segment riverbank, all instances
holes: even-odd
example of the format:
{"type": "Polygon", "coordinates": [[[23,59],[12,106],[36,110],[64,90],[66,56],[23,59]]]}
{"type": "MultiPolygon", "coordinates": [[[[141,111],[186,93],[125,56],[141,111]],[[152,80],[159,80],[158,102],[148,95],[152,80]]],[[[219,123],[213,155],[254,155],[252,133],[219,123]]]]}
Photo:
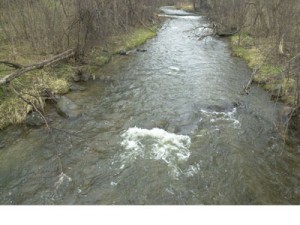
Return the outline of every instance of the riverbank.
{"type": "Polygon", "coordinates": [[[182,1],[183,2],[178,2],[175,6],[176,9],[183,10],[189,12],[196,12],[194,9],[193,5],[191,3],[182,1]]]}
{"type": "Polygon", "coordinates": [[[276,101],[280,101],[292,107],[297,106],[297,94],[296,90],[297,86],[297,81],[292,77],[287,74],[286,67],[286,57],[280,61],[274,59],[270,56],[270,52],[272,52],[271,45],[269,44],[270,40],[266,38],[264,39],[256,40],[248,35],[244,34],[236,35],[231,37],[230,39],[233,55],[234,56],[240,57],[246,61],[250,69],[257,70],[252,80],[262,88],[267,91],[271,94],[271,98],[276,101]],[[260,45],[256,45],[257,41],[261,43],[260,45]]]}
{"type": "Polygon", "coordinates": [[[1,180],[0,204],[34,205],[195,205],[220,205],[237,204],[241,205],[266,204],[298,204],[300,195],[298,182],[300,165],[298,141],[286,145],[276,131],[277,113],[281,108],[281,104],[275,104],[269,100],[269,95],[260,88],[252,87],[250,95],[240,95],[241,87],[249,78],[249,70],[244,62],[231,56],[227,40],[209,37],[204,44],[189,35],[191,30],[207,23],[201,17],[165,7],[165,12],[170,13],[172,18],[166,21],[156,37],[142,47],[148,51],[127,57],[118,56],[96,74],[108,76],[115,80],[111,83],[104,83],[100,80],[84,83],[86,90],[69,93],[66,97],[73,101],[81,112],[79,117],[66,119],[58,115],[53,106],[46,113],[52,131],[51,136],[44,127],[29,129],[25,126],[11,127],[0,133],[0,141],[4,147],[0,149],[1,180]]]}
{"type": "MultiPolygon", "coordinates": [[[[230,37],[231,48],[233,52],[232,55],[244,59],[251,70],[256,71],[252,81],[271,94],[271,98],[276,101],[280,101],[291,107],[297,107],[299,103],[299,93],[297,93],[297,88],[299,85],[297,80],[293,74],[289,74],[288,68],[288,61],[292,59],[287,54],[279,53],[277,52],[283,51],[284,46],[278,46],[275,50],[274,47],[275,37],[270,36],[266,38],[261,37],[259,38],[255,38],[241,31],[240,32],[230,37]]],[[[176,5],[176,8],[196,13],[192,4],[188,2],[181,2],[176,5]]]]}
{"type": "MultiPolygon", "coordinates": [[[[125,33],[107,38],[104,45],[99,45],[94,47],[88,52],[84,58],[84,65],[79,66],[71,59],[54,66],[39,70],[31,71],[13,82],[13,87],[20,93],[22,97],[34,104],[40,111],[44,110],[47,98],[51,95],[62,95],[70,92],[70,82],[79,70],[83,70],[93,78],[93,73],[106,64],[121,51],[127,51],[135,48],[144,43],[155,36],[158,28],[156,25],[149,28],[144,27],[132,28],[125,33]]],[[[20,98],[16,96],[10,88],[6,86],[0,86],[0,130],[5,128],[10,125],[23,123],[26,119],[28,114],[33,110],[31,105],[29,105],[20,98]]],[[[42,61],[52,56],[48,54],[38,54],[31,48],[25,44],[17,46],[1,45],[0,60],[7,61],[17,62],[22,65],[27,65],[42,61]]],[[[4,64],[0,64],[0,78],[14,71],[12,68],[4,64]]]]}

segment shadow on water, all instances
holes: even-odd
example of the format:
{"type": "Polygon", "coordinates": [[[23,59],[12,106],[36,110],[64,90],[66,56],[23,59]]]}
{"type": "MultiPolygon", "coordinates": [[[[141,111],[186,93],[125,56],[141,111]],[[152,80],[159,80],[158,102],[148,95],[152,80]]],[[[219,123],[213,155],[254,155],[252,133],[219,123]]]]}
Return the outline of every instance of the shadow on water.
{"type": "Polygon", "coordinates": [[[243,61],[231,57],[227,41],[209,37],[199,41],[194,34],[199,26],[207,22],[204,18],[166,7],[162,9],[168,17],[158,35],[142,47],[148,51],[118,59],[98,71],[98,75],[112,76],[115,82],[103,83],[98,81],[87,83],[85,92],[73,92],[67,95],[83,109],[83,115],[76,119],[66,119],[61,117],[52,109],[48,109],[48,117],[52,118],[51,126],[56,128],[51,136],[44,128],[26,130],[12,127],[0,133],[0,137],[6,145],[0,148],[0,204],[7,204],[300,204],[300,150],[299,143],[291,143],[287,145],[280,139],[274,126],[278,117],[277,112],[280,107],[269,100],[269,95],[254,86],[248,96],[240,96],[241,88],[250,76],[250,72],[243,61]]]}

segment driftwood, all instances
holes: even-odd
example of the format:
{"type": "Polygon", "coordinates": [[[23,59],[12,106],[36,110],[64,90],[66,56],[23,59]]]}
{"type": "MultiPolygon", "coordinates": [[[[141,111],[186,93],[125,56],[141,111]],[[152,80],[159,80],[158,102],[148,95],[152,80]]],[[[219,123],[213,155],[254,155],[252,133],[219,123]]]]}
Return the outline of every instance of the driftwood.
{"type": "Polygon", "coordinates": [[[40,69],[44,68],[44,67],[52,65],[60,61],[71,57],[75,55],[75,54],[74,50],[71,49],[52,57],[53,58],[48,59],[38,63],[29,65],[27,66],[22,66],[18,64],[12,63],[4,61],[6,63],[5,64],[9,65],[9,64],[15,67],[15,69],[17,65],[21,66],[19,68],[19,69],[10,74],[9,74],[4,77],[0,79],[0,85],[8,84],[15,79],[23,75],[28,72],[33,70],[40,69]]]}
{"type": "Polygon", "coordinates": [[[222,37],[229,37],[234,35],[238,33],[240,31],[231,32],[227,33],[223,32],[225,33],[221,32],[218,32],[217,30],[216,34],[217,36],[222,37]]]}

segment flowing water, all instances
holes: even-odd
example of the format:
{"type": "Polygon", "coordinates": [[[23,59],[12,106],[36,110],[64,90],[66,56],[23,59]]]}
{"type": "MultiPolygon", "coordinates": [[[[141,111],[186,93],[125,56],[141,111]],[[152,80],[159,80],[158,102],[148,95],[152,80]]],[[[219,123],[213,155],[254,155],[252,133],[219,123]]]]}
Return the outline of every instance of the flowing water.
{"type": "Polygon", "coordinates": [[[100,71],[98,75],[111,76],[115,81],[108,83],[97,81],[86,83],[86,92],[72,92],[67,96],[82,108],[84,114],[76,119],[66,119],[59,116],[53,109],[49,109],[47,115],[52,119],[51,126],[55,128],[51,136],[45,128],[29,129],[12,127],[0,133],[0,138],[6,145],[0,152],[0,204],[7,204],[300,204],[300,143],[292,142],[287,145],[281,140],[275,126],[281,106],[270,101],[268,94],[256,87],[252,87],[249,95],[240,95],[243,86],[249,78],[251,73],[243,61],[230,56],[229,44],[226,40],[208,37],[199,41],[197,35],[207,31],[196,28],[206,23],[205,18],[166,7],[162,9],[168,16],[157,36],[142,47],[148,51],[115,60],[100,71]]]}

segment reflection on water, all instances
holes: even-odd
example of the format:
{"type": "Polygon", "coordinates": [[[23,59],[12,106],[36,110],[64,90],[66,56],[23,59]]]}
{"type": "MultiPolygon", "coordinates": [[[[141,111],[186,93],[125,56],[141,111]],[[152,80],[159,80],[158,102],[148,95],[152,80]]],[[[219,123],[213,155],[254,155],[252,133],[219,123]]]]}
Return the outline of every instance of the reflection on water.
{"type": "Polygon", "coordinates": [[[254,86],[249,96],[243,96],[239,94],[244,83],[248,80],[250,73],[243,61],[231,57],[226,39],[206,38],[200,41],[194,34],[199,26],[206,23],[205,18],[166,7],[162,10],[169,15],[157,37],[142,47],[148,51],[116,60],[99,71],[97,75],[113,76],[114,82],[109,83],[93,82],[86,84],[88,91],[71,93],[67,96],[81,107],[84,113],[79,119],[62,119],[53,109],[49,109],[47,116],[53,119],[51,126],[55,128],[51,136],[45,128],[27,130],[21,127],[17,128],[12,127],[0,133],[0,138],[6,145],[0,151],[0,204],[7,204],[299,204],[300,200],[300,147],[296,142],[286,145],[279,137],[276,130],[277,112],[280,107],[269,100],[269,95],[254,86]]]}

